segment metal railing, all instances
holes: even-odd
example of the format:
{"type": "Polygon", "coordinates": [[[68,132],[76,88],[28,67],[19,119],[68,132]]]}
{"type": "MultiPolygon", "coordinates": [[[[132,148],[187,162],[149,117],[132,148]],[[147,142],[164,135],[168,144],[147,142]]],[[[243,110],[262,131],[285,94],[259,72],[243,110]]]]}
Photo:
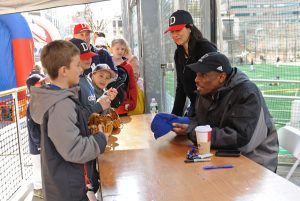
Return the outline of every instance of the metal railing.
{"type": "Polygon", "coordinates": [[[262,92],[267,104],[268,108],[274,119],[277,127],[278,128],[287,124],[291,123],[291,117],[295,115],[292,114],[299,111],[293,111],[292,106],[293,101],[300,100],[300,96],[298,94],[298,90],[300,93],[300,81],[296,80],[280,80],[260,79],[250,79],[258,85],[262,92]],[[285,85],[284,89],[267,89],[267,87],[261,84],[273,85],[280,86],[285,85]],[[294,91],[294,94],[290,93],[294,91]]]}
{"type": "Polygon", "coordinates": [[[26,119],[26,114],[27,104],[28,100],[26,92],[26,87],[22,87],[0,92],[0,200],[9,200],[20,187],[21,187],[25,180],[28,180],[32,174],[30,153],[29,155],[28,137],[26,119]]]}

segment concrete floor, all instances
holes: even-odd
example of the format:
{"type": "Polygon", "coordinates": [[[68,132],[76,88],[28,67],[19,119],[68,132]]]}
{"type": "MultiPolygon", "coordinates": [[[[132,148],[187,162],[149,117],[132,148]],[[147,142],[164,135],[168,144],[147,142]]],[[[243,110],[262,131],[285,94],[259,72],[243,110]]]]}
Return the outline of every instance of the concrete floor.
{"type": "MultiPolygon", "coordinates": [[[[42,201],[44,200],[36,197],[33,197],[33,190],[32,190],[28,193],[30,194],[26,194],[28,195],[24,198],[23,197],[24,201],[42,201]]],[[[21,201],[20,199],[19,201],[21,201]]]]}
{"type": "MultiPolygon", "coordinates": [[[[277,174],[285,178],[287,175],[292,166],[296,160],[297,159],[290,155],[281,155],[283,156],[279,156],[279,162],[277,170],[277,174]]],[[[300,188],[300,164],[296,169],[293,174],[289,180],[290,181],[295,184],[299,186],[300,188]]]]}

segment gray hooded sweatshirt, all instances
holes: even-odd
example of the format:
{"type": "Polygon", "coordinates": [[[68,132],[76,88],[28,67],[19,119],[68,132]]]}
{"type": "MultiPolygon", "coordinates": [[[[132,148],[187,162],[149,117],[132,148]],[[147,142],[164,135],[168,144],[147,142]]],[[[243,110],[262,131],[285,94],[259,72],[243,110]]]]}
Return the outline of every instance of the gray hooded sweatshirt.
{"type": "Polygon", "coordinates": [[[78,88],[64,89],[59,89],[41,88],[31,87],[31,103],[30,112],[34,121],[41,125],[41,149],[42,169],[43,187],[45,199],[49,201],[82,200],[86,200],[86,185],[84,179],[84,171],[83,164],[87,163],[87,175],[93,184],[97,189],[98,185],[98,176],[95,167],[95,160],[98,155],[104,151],[107,142],[103,133],[99,133],[93,136],[89,134],[87,127],[87,116],[82,108],[78,110],[78,102],[73,101],[70,97],[77,100],[78,88]]]}

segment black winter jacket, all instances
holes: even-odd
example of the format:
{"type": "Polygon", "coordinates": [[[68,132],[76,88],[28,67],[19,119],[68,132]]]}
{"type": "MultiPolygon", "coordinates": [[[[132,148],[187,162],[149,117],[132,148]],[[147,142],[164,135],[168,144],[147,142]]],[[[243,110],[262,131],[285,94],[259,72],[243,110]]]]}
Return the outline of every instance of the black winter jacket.
{"type": "Polygon", "coordinates": [[[41,136],[40,125],[34,122],[31,117],[29,108],[30,106],[30,102],[27,108],[26,114],[27,124],[28,133],[29,149],[30,154],[35,155],[41,154],[40,153],[40,142],[41,136]]]}
{"type": "Polygon", "coordinates": [[[189,136],[192,141],[196,142],[194,128],[199,125],[210,125],[212,128],[212,133],[211,144],[212,148],[233,149],[237,149],[241,150],[242,154],[260,164],[273,171],[275,171],[277,166],[277,158],[279,149],[278,144],[277,132],[263,97],[260,91],[254,83],[250,81],[246,75],[234,67],[233,71],[224,86],[218,90],[216,94],[203,96],[199,95],[197,96],[196,105],[196,116],[191,119],[191,123],[189,127],[189,136]]]}
{"type": "Polygon", "coordinates": [[[201,57],[207,53],[217,51],[216,46],[212,43],[205,39],[197,41],[195,48],[190,52],[190,57],[186,59],[185,64],[181,64],[179,60],[178,49],[176,49],[174,57],[176,69],[177,77],[177,84],[175,98],[172,113],[179,116],[183,115],[186,98],[187,97],[189,98],[191,103],[190,108],[191,109],[190,113],[192,117],[194,113],[194,107],[196,96],[196,92],[195,94],[196,88],[195,81],[196,73],[190,69],[185,66],[189,64],[196,63],[201,57]]]}

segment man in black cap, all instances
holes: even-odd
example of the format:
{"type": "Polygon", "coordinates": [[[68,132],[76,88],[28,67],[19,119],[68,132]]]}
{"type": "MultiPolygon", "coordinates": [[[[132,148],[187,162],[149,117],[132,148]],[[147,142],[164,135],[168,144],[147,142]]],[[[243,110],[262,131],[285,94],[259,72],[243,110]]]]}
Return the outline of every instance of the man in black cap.
{"type": "Polygon", "coordinates": [[[277,132],[263,97],[260,91],[254,83],[250,81],[246,75],[236,68],[232,68],[228,58],[224,55],[218,52],[214,52],[203,55],[196,63],[186,66],[198,74],[195,79],[198,94],[195,106],[196,116],[191,119],[191,124],[174,124],[175,128],[173,130],[178,134],[187,134],[192,141],[196,142],[194,127],[201,125],[209,125],[212,127],[211,138],[211,144],[212,148],[221,149],[239,149],[242,154],[274,172],[277,168],[278,144],[277,132]]]}
{"type": "MultiPolygon", "coordinates": [[[[33,121],[33,120],[30,113],[30,107],[31,103],[29,102],[26,112],[26,116],[28,133],[29,151],[31,155],[33,172],[32,178],[33,188],[33,196],[36,197],[43,199],[42,185],[41,170],[41,158],[40,152],[41,136],[40,125],[33,121]]],[[[40,71],[33,70],[29,76],[26,81],[27,88],[30,95],[30,87],[34,86],[38,86],[44,84],[45,80],[46,79],[44,75],[39,72],[40,71]]]]}

